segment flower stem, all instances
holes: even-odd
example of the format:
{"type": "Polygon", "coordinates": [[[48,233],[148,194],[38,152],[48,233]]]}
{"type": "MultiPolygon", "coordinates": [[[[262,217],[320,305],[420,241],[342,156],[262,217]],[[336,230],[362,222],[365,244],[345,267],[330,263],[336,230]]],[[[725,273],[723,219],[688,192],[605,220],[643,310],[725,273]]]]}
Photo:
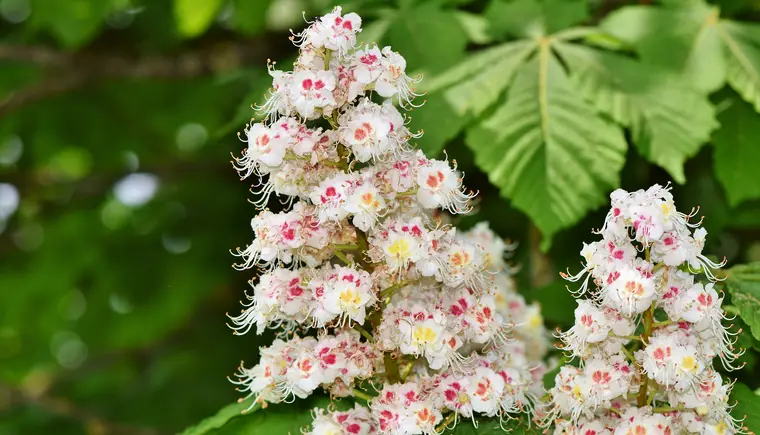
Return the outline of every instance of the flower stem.
{"type": "Polygon", "coordinates": [[[384,364],[386,371],[386,376],[391,384],[398,383],[401,379],[397,362],[392,357],[390,353],[384,353],[384,364]]]}
{"type": "Polygon", "coordinates": [[[400,373],[401,381],[404,382],[410,373],[415,363],[415,361],[411,361],[407,363],[400,369],[400,373]]]}
{"type": "MultiPolygon", "coordinates": [[[[653,331],[654,303],[643,313],[644,332],[641,337],[641,342],[645,348],[653,331]]],[[[638,406],[645,406],[648,398],[648,391],[649,378],[643,373],[641,373],[641,382],[638,395],[638,406]]],[[[646,253],[647,259],[649,256],[649,249],[647,249],[646,253]]]]}
{"type": "Polygon", "coordinates": [[[620,336],[612,334],[610,336],[614,338],[626,339],[634,341],[642,341],[642,337],[640,336],[635,336],[631,335],[625,336],[620,336]]]}
{"type": "Polygon", "coordinates": [[[373,399],[373,397],[362,391],[356,388],[352,388],[352,395],[358,398],[366,401],[369,402],[373,399]]]}
{"type": "Polygon", "coordinates": [[[451,422],[455,420],[457,413],[455,412],[450,412],[446,417],[439,425],[436,429],[436,433],[442,433],[448,426],[451,422]]]}
{"type": "Polygon", "coordinates": [[[654,413],[667,413],[677,411],[682,411],[686,408],[682,405],[680,405],[676,407],[669,406],[663,407],[657,407],[652,409],[653,414],[654,413]]]}
{"type": "Polygon", "coordinates": [[[359,249],[359,245],[355,244],[333,244],[332,246],[337,250],[355,250],[359,249]]]}
{"type": "Polygon", "coordinates": [[[374,337],[365,329],[360,325],[358,323],[354,323],[353,328],[356,330],[371,343],[374,343],[374,337]]]}
{"type": "Polygon", "coordinates": [[[334,254],[335,256],[347,265],[350,265],[354,263],[342,252],[343,251],[338,250],[336,250],[334,254]]]}
{"type": "Polygon", "coordinates": [[[634,356],[632,352],[624,346],[621,349],[626,356],[631,362],[635,364],[636,361],[634,356]]]}
{"type": "Polygon", "coordinates": [[[657,392],[657,388],[654,384],[650,391],[649,395],[647,399],[647,406],[649,406],[653,403],[655,396],[657,392]]]}
{"type": "Polygon", "coordinates": [[[400,288],[404,287],[410,283],[411,282],[407,280],[403,280],[383,290],[380,293],[380,299],[384,299],[392,297],[396,290],[400,288]]]}
{"type": "Polygon", "coordinates": [[[668,326],[674,323],[673,322],[672,320],[664,320],[666,321],[654,322],[652,325],[653,329],[656,329],[662,327],[668,326]]]}

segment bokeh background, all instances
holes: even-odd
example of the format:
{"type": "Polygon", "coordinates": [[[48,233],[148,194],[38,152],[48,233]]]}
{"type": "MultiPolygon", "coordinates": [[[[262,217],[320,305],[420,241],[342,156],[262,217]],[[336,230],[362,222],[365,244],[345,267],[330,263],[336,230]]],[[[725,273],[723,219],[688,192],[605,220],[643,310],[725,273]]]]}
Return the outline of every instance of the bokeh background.
{"type": "MultiPolygon", "coordinates": [[[[245,146],[235,137],[254,113],[250,104],[260,102],[270,83],[265,60],[279,60],[286,70],[296,51],[288,40],[289,28],[302,29],[304,18],[323,13],[339,2],[325,0],[0,0],[0,434],[168,434],[178,432],[238,398],[227,380],[241,359],[255,361],[258,344],[270,338],[234,337],[225,325],[225,312],[236,311],[249,275],[233,271],[228,249],[251,242],[250,220],[254,213],[247,184],[240,181],[228,161],[245,146]]],[[[527,298],[542,301],[547,327],[563,326],[572,321],[572,303],[558,278],[558,270],[579,268],[578,250],[605,215],[601,207],[558,232],[543,251],[541,230],[493,186],[458,132],[437,133],[435,105],[425,115],[425,105],[413,113],[411,126],[427,130],[419,145],[439,155],[442,144],[466,174],[466,185],[482,192],[477,214],[460,222],[464,226],[487,219],[500,234],[520,244],[514,262],[522,266],[517,278],[527,298]]],[[[499,0],[377,1],[343,1],[344,9],[363,15],[366,39],[390,44],[407,57],[410,71],[435,76],[463,60],[469,52],[504,38],[489,31],[499,0]]],[[[760,211],[758,170],[743,181],[756,192],[729,203],[715,169],[715,147],[707,143],[685,161],[685,184],[675,184],[674,193],[681,210],[700,204],[710,233],[707,251],[734,264],[760,259],[760,211]]],[[[672,177],[631,145],[621,174],[621,186],[632,190],[670,181],[672,177]]],[[[760,132],[760,118],[749,108],[750,115],[717,114],[724,127],[722,144],[753,148],[760,132]]],[[[587,11],[578,21],[592,26],[623,5],[652,3],[647,1],[547,1],[545,13],[562,21],[568,3],[582,4],[587,11]]],[[[725,0],[715,2],[723,15],[749,22],[760,18],[760,1],[725,0]]],[[[710,96],[716,105],[745,104],[728,87],[710,96]]],[[[749,356],[750,367],[740,376],[754,388],[754,355],[749,356]]]]}

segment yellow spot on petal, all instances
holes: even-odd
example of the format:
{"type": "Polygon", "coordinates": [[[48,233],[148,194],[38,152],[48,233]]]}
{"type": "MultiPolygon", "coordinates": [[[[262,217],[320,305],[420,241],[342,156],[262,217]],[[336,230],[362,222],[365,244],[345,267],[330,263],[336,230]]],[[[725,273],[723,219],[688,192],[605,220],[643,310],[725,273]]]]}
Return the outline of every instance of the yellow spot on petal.
{"type": "Polygon", "coordinates": [[[409,257],[411,249],[409,242],[405,239],[398,239],[392,243],[388,249],[388,252],[391,256],[403,258],[409,257]]]}
{"type": "Polygon", "coordinates": [[[437,336],[436,332],[432,328],[424,326],[417,326],[414,330],[413,335],[413,339],[416,344],[425,344],[434,342],[437,336]]]}
{"type": "Polygon", "coordinates": [[[684,371],[691,372],[696,371],[697,368],[697,364],[695,359],[691,356],[685,356],[682,360],[681,366],[684,371]]]}

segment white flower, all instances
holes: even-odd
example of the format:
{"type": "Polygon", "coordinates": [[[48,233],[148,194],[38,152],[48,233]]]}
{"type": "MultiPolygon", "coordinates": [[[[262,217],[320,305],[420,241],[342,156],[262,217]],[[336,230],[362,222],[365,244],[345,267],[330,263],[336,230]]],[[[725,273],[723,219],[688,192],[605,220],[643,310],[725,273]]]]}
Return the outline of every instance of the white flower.
{"type": "Polygon", "coordinates": [[[481,413],[487,416],[495,416],[500,409],[500,403],[505,387],[505,382],[503,378],[489,368],[478,367],[470,377],[470,381],[467,386],[467,391],[472,403],[472,407],[475,412],[481,413]]]}
{"type": "Polygon", "coordinates": [[[355,189],[346,201],[345,208],[347,212],[353,215],[352,222],[359,230],[366,232],[375,227],[379,218],[381,217],[381,213],[386,209],[386,202],[378,189],[373,185],[369,183],[364,183],[355,189]]]}
{"type": "Polygon", "coordinates": [[[653,279],[645,273],[628,266],[615,271],[616,276],[613,281],[603,288],[603,299],[606,304],[626,314],[639,313],[646,311],[651,305],[657,296],[653,279]]]}
{"type": "Polygon", "coordinates": [[[430,160],[428,164],[419,168],[417,174],[416,180],[418,187],[417,194],[417,198],[421,205],[426,208],[443,208],[453,213],[467,214],[471,209],[469,202],[475,195],[474,193],[467,194],[462,191],[462,179],[458,177],[454,169],[450,168],[447,162],[434,160],[430,160]]]}
{"type": "Polygon", "coordinates": [[[342,16],[342,7],[335,7],[332,12],[325,15],[317,20],[307,29],[302,33],[298,35],[297,45],[303,47],[310,45],[315,48],[322,48],[322,47],[342,53],[352,48],[356,45],[356,33],[361,32],[361,25],[362,21],[360,16],[354,13],[349,13],[342,16]]]}
{"type": "Polygon", "coordinates": [[[675,432],[675,427],[670,417],[660,414],[653,414],[639,408],[632,408],[622,416],[620,424],[615,428],[614,435],[673,435],[675,432]]]}
{"type": "Polygon", "coordinates": [[[294,74],[292,82],[289,89],[291,103],[297,112],[304,118],[311,119],[320,114],[315,109],[322,109],[324,113],[332,112],[332,108],[336,103],[333,96],[333,91],[335,87],[336,81],[334,74],[330,71],[322,71],[302,70],[294,74]]]}
{"type": "Polygon", "coordinates": [[[337,267],[334,272],[334,276],[330,280],[324,295],[324,304],[325,310],[337,316],[344,317],[360,324],[364,324],[367,307],[375,302],[375,297],[372,291],[372,280],[368,272],[361,270],[357,270],[347,267],[337,267]]]}

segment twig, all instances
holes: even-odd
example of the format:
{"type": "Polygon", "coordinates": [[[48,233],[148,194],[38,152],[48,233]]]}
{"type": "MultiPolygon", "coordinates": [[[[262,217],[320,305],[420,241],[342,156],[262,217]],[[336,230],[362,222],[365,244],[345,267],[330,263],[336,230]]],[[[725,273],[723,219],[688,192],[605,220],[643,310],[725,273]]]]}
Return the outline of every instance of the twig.
{"type": "Polygon", "coordinates": [[[12,404],[24,406],[34,406],[42,408],[51,413],[77,421],[87,428],[96,428],[99,430],[94,432],[105,433],[117,435],[155,435],[159,432],[152,428],[133,426],[125,424],[109,421],[78,407],[72,402],[63,398],[51,397],[45,394],[33,394],[17,387],[0,384],[0,396],[4,396],[9,397],[12,404]]]}
{"type": "Polygon", "coordinates": [[[0,62],[7,61],[32,63],[42,68],[44,73],[42,80],[25,88],[14,91],[0,101],[0,117],[20,108],[40,100],[79,89],[104,81],[118,79],[175,78],[192,78],[235,69],[252,62],[261,62],[268,57],[283,52],[279,44],[271,44],[263,39],[258,41],[220,41],[200,48],[160,56],[154,55],[137,56],[120,54],[125,50],[84,50],[77,52],[59,52],[48,47],[0,44],[0,62]]]}

